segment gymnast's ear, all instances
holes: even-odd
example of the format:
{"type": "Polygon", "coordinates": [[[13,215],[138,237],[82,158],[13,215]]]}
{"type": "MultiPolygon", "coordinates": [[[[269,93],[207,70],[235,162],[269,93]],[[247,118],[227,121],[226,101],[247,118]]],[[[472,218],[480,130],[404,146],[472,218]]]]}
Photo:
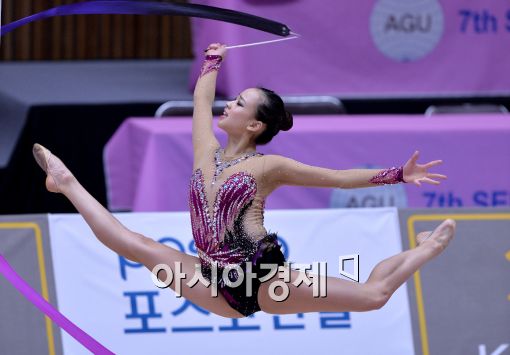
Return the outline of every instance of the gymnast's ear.
{"type": "Polygon", "coordinates": [[[248,130],[255,133],[262,133],[266,127],[266,124],[260,121],[256,120],[252,120],[247,127],[248,130]]]}

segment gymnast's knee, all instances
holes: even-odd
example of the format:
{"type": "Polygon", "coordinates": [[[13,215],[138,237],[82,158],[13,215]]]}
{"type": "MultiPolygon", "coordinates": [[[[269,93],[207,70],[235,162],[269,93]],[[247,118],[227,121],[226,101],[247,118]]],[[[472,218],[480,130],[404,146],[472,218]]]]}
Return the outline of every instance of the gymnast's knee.
{"type": "Polygon", "coordinates": [[[363,296],[364,300],[363,305],[363,310],[368,311],[381,309],[387,303],[391,296],[390,290],[384,284],[380,283],[381,284],[369,285],[365,284],[367,287],[367,289],[363,296]]]}

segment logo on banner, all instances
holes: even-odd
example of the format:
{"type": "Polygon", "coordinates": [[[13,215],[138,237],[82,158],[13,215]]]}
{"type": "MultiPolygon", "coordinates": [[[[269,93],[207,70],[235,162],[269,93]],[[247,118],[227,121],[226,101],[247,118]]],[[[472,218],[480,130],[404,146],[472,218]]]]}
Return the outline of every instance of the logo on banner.
{"type": "Polygon", "coordinates": [[[422,58],[434,50],[442,36],[444,28],[444,21],[442,8],[437,0],[379,0],[374,6],[370,20],[370,28],[372,37],[379,51],[391,59],[402,62],[415,61],[422,58]]]}

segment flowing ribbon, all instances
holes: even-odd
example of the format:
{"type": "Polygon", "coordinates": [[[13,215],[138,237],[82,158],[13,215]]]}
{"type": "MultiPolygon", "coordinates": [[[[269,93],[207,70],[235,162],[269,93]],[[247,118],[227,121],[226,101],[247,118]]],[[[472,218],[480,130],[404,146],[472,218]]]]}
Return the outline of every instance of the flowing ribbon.
{"type": "Polygon", "coordinates": [[[203,18],[217,20],[236,24],[256,29],[285,37],[292,33],[290,29],[284,24],[264,18],[241,12],[215,7],[197,4],[185,3],[160,2],[139,0],[112,0],[108,1],[94,0],[58,6],[29,16],[7,24],[1,27],[1,35],[8,33],[19,27],[31,22],[56,16],[74,15],[83,14],[115,14],[148,15],[154,14],[163,15],[178,15],[203,18]]]}
{"type": "Polygon", "coordinates": [[[0,273],[24,296],[35,306],[38,308],[58,325],[90,351],[94,354],[114,354],[81,329],[59,312],[39,294],[24,280],[19,276],[2,255],[0,255],[0,273]]]}

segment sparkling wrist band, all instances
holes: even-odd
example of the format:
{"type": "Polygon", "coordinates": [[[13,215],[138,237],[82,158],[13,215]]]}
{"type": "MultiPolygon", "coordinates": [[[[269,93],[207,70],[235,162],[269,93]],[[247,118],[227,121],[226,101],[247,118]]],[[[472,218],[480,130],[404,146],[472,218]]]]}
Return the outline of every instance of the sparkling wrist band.
{"type": "Polygon", "coordinates": [[[222,56],[218,55],[207,55],[206,54],[204,63],[203,63],[199,77],[201,77],[212,71],[216,71],[220,68],[222,60],[222,56]]]}
{"type": "Polygon", "coordinates": [[[380,172],[369,180],[370,183],[383,185],[390,184],[405,183],[403,176],[403,166],[397,168],[393,167],[389,169],[386,169],[380,172]]]}

